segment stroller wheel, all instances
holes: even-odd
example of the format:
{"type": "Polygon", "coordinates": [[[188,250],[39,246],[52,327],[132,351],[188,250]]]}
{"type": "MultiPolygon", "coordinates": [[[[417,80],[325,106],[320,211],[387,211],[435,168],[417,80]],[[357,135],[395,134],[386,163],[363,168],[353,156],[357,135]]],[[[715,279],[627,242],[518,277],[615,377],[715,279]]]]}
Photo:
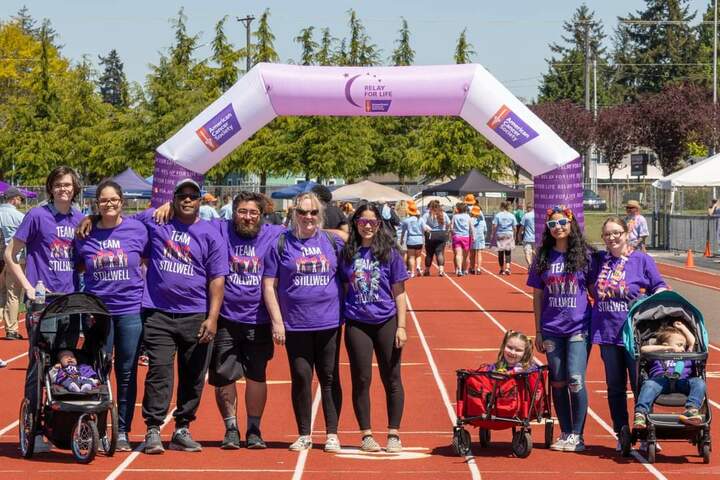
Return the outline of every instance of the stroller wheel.
{"type": "Polygon", "coordinates": [[[619,435],[619,439],[621,447],[621,455],[624,457],[629,457],[632,444],[632,438],[630,430],[627,425],[621,428],[619,435]]]}
{"type": "MultiPolygon", "coordinates": [[[[104,428],[102,435],[100,439],[102,449],[106,456],[111,457],[113,456],[116,450],[118,434],[118,419],[117,406],[114,405],[109,411],[104,414],[105,421],[102,425],[104,428]],[[107,414],[110,413],[110,426],[107,425],[107,414]]],[[[104,417],[101,414],[101,419],[104,417]]]]}
{"type": "Polygon", "coordinates": [[[515,455],[519,458],[526,458],[531,453],[533,444],[531,435],[529,431],[520,430],[513,435],[512,444],[512,450],[515,455]]]}
{"type": "Polygon", "coordinates": [[[470,433],[463,428],[456,428],[453,433],[452,447],[456,454],[460,456],[466,456],[470,451],[471,444],[471,440],[470,433]]]}
{"type": "Polygon", "coordinates": [[[24,458],[32,458],[34,451],[34,440],[36,428],[36,422],[34,412],[30,412],[29,403],[28,399],[23,399],[20,410],[18,427],[19,431],[19,444],[21,456],[24,458]]]}
{"type": "Polygon", "coordinates": [[[552,420],[552,419],[545,421],[545,435],[544,442],[545,448],[549,448],[551,446],[553,438],[554,432],[554,424],[552,420]]]}
{"type": "Polygon", "coordinates": [[[655,442],[653,440],[652,442],[648,442],[647,449],[647,457],[648,463],[653,464],[654,462],[655,464],[657,447],[655,442]]]}
{"type": "Polygon", "coordinates": [[[702,452],[701,454],[703,458],[703,463],[705,464],[709,464],[710,460],[711,446],[709,442],[703,442],[702,445],[702,452]]]}
{"type": "Polygon", "coordinates": [[[99,433],[95,421],[84,415],[76,424],[73,430],[71,448],[73,454],[78,462],[85,464],[90,463],[94,458],[97,452],[99,443],[99,433]]]}
{"type": "Polygon", "coordinates": [[[488,429],[479,428],[479,434],[480,446],[484,448],[489,446],[491,441],[491,431],[488,429]]]}

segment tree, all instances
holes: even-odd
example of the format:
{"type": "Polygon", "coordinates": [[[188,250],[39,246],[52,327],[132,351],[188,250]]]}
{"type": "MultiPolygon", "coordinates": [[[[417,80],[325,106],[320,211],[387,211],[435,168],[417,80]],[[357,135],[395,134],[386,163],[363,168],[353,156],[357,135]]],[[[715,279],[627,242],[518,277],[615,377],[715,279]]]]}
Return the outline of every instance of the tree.
{"type": "Polygon", "coordinates": [[[584,4],[576,9],[571,19],[563,23],[563,29],[566,35],[561,35],[562,43],[553,43],[548,46],[553,54],[548,62],[548,72],[544,74],[539,89],[539,102],[565,99],[578,103],[583,103],[585,94],[585,74],[586,46],[589,47],[590,55],[588,61],[595,57],[598,68],[598,98],[601,103],[606,103],[610,94],[612,72],[608,65],[606,49],[602,46],[606,37],[601,22],[595,18],[595,13],[584,4]]]}
{"type": "Polygon", "coordinates": [[[313,35],[314,27],[310,26],[301,30],[299,35],[293,40],[301,46],[301,56],[300,65],[313,65],[317,57],[316,52],[319,46],[313,39],[313,35]]]}
{"type": "Polygon", "coordinates": [[[396,66],[411,65],[414,61],[415,53],[410,44],[410,34],[407,21],[403,17],[401,29],[398,32],[400,36],[398,40],[395,42],[397,46],[390,57],[392,64],[396,66]]]}
{"type": "Polygon", "coordinates": [[[38,39],[39,30],[36,25],[37,23],[35,19],[33,19],[26,5],[23,5],[16,15],[11,17],[11,20],[18,25],[25,34],[38,39]]]}
{"type": "Polygon", "coordinates": [[[466,35],[467,27],[460,34],[456,46],[455,50],[454,59],[456,64],[464,64],[472,62],[472,58],[476,53],[473,49],[473,45],[467,41],[466,35]]]}
{"type": "Polygon", "coordinates": [[[531,110],[546,123],[569,145],[578,152],[587,152],[594,140],[594,128],[592,115],[580,105],[566,100],[561,101],[545,102],[530,106],[531,110]]]}
{"type": "Polygon", "coordinates": [[[237,63],[241,56],[240,52],[234,48],[227,38],[224,29],[228,16],[224,16],[215,26],[215,35],[212,42],[212,58],[217,66],[215,73],[215,79],[219,93],[223,93],[238,81],[238,72],[237,63]]]}
{"type": "Polygon", "coordinates": [[[623,158],[637,147],[636,116],[635,107],[628,105],[617,105],[600,110],[595,127],[595,144],[602,157],[607,161],[609,177],[612,181],[614,173],[622,164],[623,158]]]}
{"type": "Polygon", "coordinates": [[[124,108],[128,106],[128,87],[126,78],[123,70],[124,66],[116,50],[112,49],[106,57],[99,56],[99,61],[100,65],[104,66],[104,70],[98,81],[100,92],[104,102],[119,108],[124,108]]]}
{"type": "Polygon", "coordinates": [[[331,36],[329,28],[323,28],[322,34],[319,46],[318,46],[314,62],[319,65],[325,66],[333,64],[333,44],[337,41],[331,36]]]}
{"type": "Polygon", "coordinates": [[[364,26],[358,18],[356,13],[352,8],[348,12],[350,16],[348,24],[350,28],[350,37],[347,43],[347,50],[345,53],[345,42],[341,43],[341,48],[337,55],[338,59],[346,59],[344,63],[350,66],[368,66],[380,64],[380,51],[376,45],[371,43],[364,26]]]}
{"type": "Polygon", "coordinates": [[[695,30],[695,34],[697,38],[696,62],[698,63],[697,68],[692,70],[690,75],[693,82],[707,87],[712,89],[712,70],[714,46],[713,44],[714,22],[714,3],[710,1],[701,21],[697,26],[695,30]]]}
{"type": "Polygon", "coordinates": [[[270,28],[269,23],[270,10],[266,9],[259,19],[258,28],[253,34],[257,41],[255,48],[255,54],[253,58],[253,65],[263,62],[276,62],[279,60],[279,56],[274,48],[275,37],[270,28]]]}
{"type": "Polygon", "coordinates": [[[695,13],[689,13],[689,0],[645,0],[646,6],[644,10],[628,15],[626,19],[620,19],[617,38],[618,44],[615,62],[618,66],[616,81],[626,89],[626,95],[632,99],[645,92],[660,92],[666,84],[685,80],[693,74],[695,67],[696,38],[688,23],[694,19],[695,13]]]}

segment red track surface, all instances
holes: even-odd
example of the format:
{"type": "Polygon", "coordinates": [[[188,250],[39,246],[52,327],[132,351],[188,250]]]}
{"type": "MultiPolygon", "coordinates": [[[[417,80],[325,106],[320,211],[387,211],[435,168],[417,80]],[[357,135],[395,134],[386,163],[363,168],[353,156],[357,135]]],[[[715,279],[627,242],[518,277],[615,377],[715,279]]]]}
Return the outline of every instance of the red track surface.
{"type": "MultiPolygon", "coordinates": [[[[686,443],[665,441],[653,468],[642,464],[640,456],[624,459],[614,452],[614,440],[608,431],[610,420],[606,399],[603,369],[597,349],[593,350],[587,375],[591,412],[587,420],[585,435],[588,449],[584,454],[557,453],[542,448],[543,429],[534,430],[535,449],[527,459],[512,458],[509,431],[493,432],[492,446],[484,450],[474,444],[475,466],[454,455],[450,446],[454,405],[447,405],[441,390],[447,392],[447,400],[454,403],[456,368],[470,368],[494,359],[504,328],[533,332],[532,306],[524,270],[516,266],[512,277],[495,277],[495,256],[485,254],[485,274],[471,277],[421,278],[408,282],[408,292],[414,315],[408,315],[409,341],[403,356],[403,378],[407,397],[401,435],[407,453],[400,456],[358,454],[359,435],[352,409],[347,355],[341,354],[344,399],[339,436],[346,449],[339,455],[323,453],[324,427],[320,410],[314,424],[315,447],[306,456],[286,450],[296,433],[289,395],[289,375],[284,350],[278,349],[269,369],[269,398],[262,426],[270,448],[264,451],[224,451],[217,448],[224,432],[210,387],[206,388],[198,419],[192,426],[193,436],[205,445],[200,454],[172,452],[159,456],[123,453],[109,459],[100,454],[90,466],[77,465],[67,450],[37,455],[30,461],[20,459],[17,452],[17,412],[21,396],[26,356],[16,358],[0,375],[0,479],[7,480],[19,478],[168,478],[304,478],[311,479],[334,478],[472,478],[474,469],[477,479],[507,478],[508,473],[558,478],[623,475],[635,478],[720,478],[720,455],[714,452],[711,465],[703,465],[693,446],[686,443]],[[431,363],[436,364],[438,384],[431,363]]],[[[376,372],[373,388],[373,423],[378,441],[384,444],[386,417],[382,388],[376,372]]],[[[709,358],[709,399],[720,399],[720,381],[714,373],[720,372],[720,352],[712,350],[709,358]]],[[[0,357],[7,360],[23,354],[27,342],[0,341],[0,357]]],[[[140,442],[144,430],[138,406],[131,441],[140,442]]],[[[720,441],[719,426],[712,427],[714,441],[720,441]]],[[[168,440],[172,423],[162,431],[168,440]]],[[[690,272],[689,279],[707,283],[690,272]]],[[[714,402],[713,413],[719,413],[720,404],[714,402]]],[[[677,276],[689,273],[682,268],[677,276]]],[[[478,435],[471,429],[475,441],[478,435]]]]}

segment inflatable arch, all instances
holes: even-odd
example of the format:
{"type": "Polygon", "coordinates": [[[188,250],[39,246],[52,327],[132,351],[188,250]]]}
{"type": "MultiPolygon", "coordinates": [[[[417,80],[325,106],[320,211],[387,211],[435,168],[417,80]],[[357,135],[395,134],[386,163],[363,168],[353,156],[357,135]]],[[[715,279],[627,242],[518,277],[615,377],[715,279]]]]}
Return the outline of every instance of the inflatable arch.
{"type": "Polygon", "coordinates": [[[189,176],[201,181],[203,174],[229,154],[257,131],[277,116],[304,116],[323,115],[346,116],[460,116],[524,169],[535,176],[535,205],[538,230],[543,226],[545,209],[559,202],[571,206],[582,222],[582,169],[578,154],[563,141],[542,121],[480,65],[468,64],[437,66],[378,67],[337,67],[303,66],[261,63],[255,66],[232,87],[157,149],[153,188],[153,206],[169,200],[176,181],[189,176]]]}

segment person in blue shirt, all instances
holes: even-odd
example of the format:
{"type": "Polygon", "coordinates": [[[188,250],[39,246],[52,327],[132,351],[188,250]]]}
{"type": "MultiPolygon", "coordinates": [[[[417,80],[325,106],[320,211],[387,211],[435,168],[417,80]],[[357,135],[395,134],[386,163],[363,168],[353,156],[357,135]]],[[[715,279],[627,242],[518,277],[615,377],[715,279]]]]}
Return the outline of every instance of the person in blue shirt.
{"type": "Polygon", "coordinates": [[[532,265],[534,256],[535,232],[535,217],[532,204],[528,203],[526,206],[526,212],[523,216],[520,223],[520,237],[522,241],[524,254],[528,267],[532,265]]]}
{"type": "Polygon", "coordinates": [[[406,245],[407,255],[407,268],[411,278],[422,273],[421,261],[422,255],[422,250],[425,239],[422,220],[421,221],[420,213],[414,201],[407,201],[407,217],[401,222],[401,244],[406,245]]]}
{"type": "MultiPolygon", "coordinates": [[[[0,268],[0,313],[5,330],[7,340],[19,340],[24,338],[18,331],[18,322],[20,299],[22,292],[22,286],[12,273],[10,268],[0,268]]],[[[15,187],[9,187],[4,194],[4,200],[0,207],[0,232],[4,240],[1,251],[7,246],[24,218],[24,214],[19,211],[17,207],[21,205],[26,196],[15,187]]]]}
{"type": "Polygon", "coordinates": [[[481,251],[485,248],[485,239],[487,232],[487,226],[485,217],[480,206],[475,204],[471,209],[471,224],[473,231],[473,238],[472,247],[470,253],[470,265],[469,274],[481,274],[482,270],[482,255],[481,251]]]}
{"type": "Polygon", "coordinates": [[[495,236],[498,252],[498,260],[500,268],[499,275],[510,275],[511,253],[515,246],[514,235],[517,222],[515,215],[508,211],[509,206],[509,202],[503,201],[500,205],[500,210],[493,219],[492,236],[495,236]]]}
{"type": "Polygon", "coordinates": [[[461,276],[467,274],[467,263],[469,251],[472,244],[472,238],[471,219],[468,213],[468,205],[463,202],[457,202],[451,224],[452,240],[452,246],[454,254],[454,263],[456,275],[461,276]]]}

